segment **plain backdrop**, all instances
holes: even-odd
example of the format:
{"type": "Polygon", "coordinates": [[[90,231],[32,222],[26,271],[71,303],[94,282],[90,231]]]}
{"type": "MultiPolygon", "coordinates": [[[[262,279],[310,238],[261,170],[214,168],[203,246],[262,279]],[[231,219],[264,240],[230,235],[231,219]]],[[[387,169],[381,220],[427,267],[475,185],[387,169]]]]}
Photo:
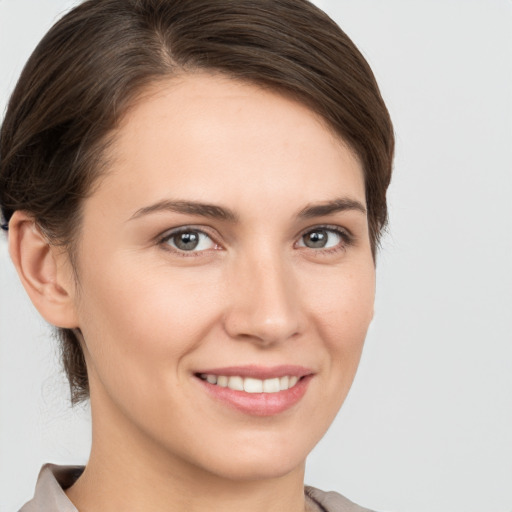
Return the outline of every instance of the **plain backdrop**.
{"type": "MultiPolygon", "coordinates": [[[[380,511],[405,512],[510,512],[512,508],[512,6],[511,0],[325,0],[318,2],[356,42],[374,69],[395,124],[397,152],[393,183],[389,195],[391,225],[378,261],[378,289],[375,317],[354,386],[334,425],[310,457],[306,482],[326,490],[335,489],[361,504],[380,511]]],[[[5,237],[1,237],[0,253],[0,512],[14,511],[32,495],[39,468],[43,462],[86,463],[90,440],[88,406],[70,409],[67,387],[58,363],[56,342],[25,296],[7,254],[5,237]]],[[[4,110],[9,94],[29,54],[54,20],[74,3],[66,0],[0,0],[0,110],[4,110]]]]}

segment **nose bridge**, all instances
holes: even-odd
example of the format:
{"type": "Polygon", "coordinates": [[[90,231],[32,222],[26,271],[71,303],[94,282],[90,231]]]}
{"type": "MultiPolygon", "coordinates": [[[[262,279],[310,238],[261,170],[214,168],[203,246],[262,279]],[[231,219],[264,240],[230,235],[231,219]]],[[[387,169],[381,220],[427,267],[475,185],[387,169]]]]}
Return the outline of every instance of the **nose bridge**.
{"type": "Polygon", "coordinates": [[[232,298],[226,320],[226,328],[232,336],[246,339],[250,338],[266,344],[283,341],[299,333],[301,329],[300,309],[293,270],[289,262],[275,250],[267,249],[239,259],[236,266],[235,275],[230,280],[232,288],[230,294],[232,298]]]}

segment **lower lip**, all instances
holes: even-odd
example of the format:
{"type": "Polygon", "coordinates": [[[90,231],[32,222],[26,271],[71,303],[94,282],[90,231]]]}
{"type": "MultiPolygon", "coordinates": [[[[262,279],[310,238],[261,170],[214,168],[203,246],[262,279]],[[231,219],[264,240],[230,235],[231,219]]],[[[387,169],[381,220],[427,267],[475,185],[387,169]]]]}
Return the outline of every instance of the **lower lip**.
{"type": "Polygon", "coordinates": [[[216,399],[237,410],[249,415],[260,416],[270,416],[279,414],[289,409],[299,402],[305,394],[312,377],[311,374],[300,379],[295,386],[287,390],[280,391],[275,393],[249,393],[215,385],[196,377],[199,382],[209,394],[216,399]]]}

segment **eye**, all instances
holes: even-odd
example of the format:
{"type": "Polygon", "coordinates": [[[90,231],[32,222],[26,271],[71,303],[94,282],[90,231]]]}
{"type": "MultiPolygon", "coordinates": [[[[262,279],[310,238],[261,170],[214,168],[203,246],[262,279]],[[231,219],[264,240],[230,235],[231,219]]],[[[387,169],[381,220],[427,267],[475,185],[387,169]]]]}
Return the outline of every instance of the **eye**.
{"type": "Polygon", "coordinates": [[[297,245],[300,247],[306,247],[312,249],[333,249],[348,244],[348,234],[345,233],[338,229],[324,227],[321,227],[310,230],[302,235],[297,245]]]}
{"type": "Polygon", "coordinates": [[[171,248],[181,252],[198,252],[216,248],[217,244],[207,234],[200,230],[189,228],[183,228],[167,234],[161,241],[161,243],[171,246],[171,248]]]}

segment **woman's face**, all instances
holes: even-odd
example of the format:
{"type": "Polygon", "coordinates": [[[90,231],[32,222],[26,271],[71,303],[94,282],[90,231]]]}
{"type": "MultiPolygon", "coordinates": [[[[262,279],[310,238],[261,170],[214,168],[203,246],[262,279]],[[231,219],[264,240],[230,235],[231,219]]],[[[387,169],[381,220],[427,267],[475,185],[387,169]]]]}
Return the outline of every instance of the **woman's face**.
{"type": "Polygon", "coordinates": [[[141,455],[149,453],[164,465],[172,461],[197,471],[235,479],[268,478],[302,469],[305,457],[326,431],[345,398],[354,377],[373,310],[374,290],[374,267],[368,233],[363,175],[359,160],[309,109],[276,93],[221,77],[198,73],[155,86],[130,111],[119,128],[109,154],[109,170],[91,197],[85,201],[78,261],[79,288],[75,298],[76,311],[85,342],[96,444],[141,455]]]}

